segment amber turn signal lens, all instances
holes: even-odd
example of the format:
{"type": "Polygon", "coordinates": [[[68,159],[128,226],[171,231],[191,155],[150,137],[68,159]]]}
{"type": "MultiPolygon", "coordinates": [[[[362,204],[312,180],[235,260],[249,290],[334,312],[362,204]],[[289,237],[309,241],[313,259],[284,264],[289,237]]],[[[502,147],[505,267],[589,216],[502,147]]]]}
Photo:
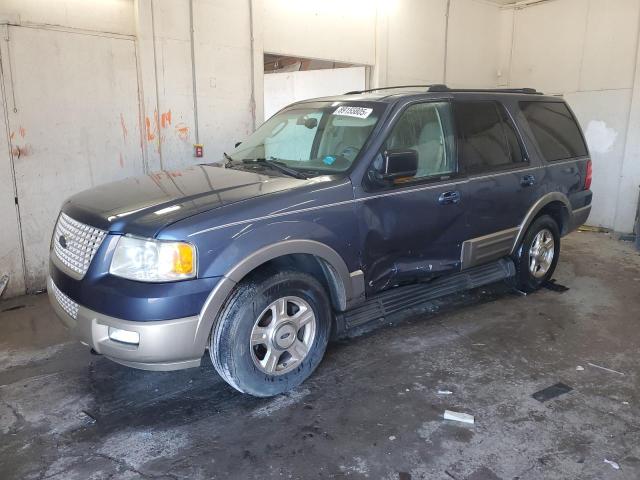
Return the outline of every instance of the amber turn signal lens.
{"type": "Polygon", "coordinates": [[[173,268],[173,272],[180,275],[189,275],[195,273],[195,268],[193,247],[190,245],[182,243],[177,243],[174,255],[173,268]]]}

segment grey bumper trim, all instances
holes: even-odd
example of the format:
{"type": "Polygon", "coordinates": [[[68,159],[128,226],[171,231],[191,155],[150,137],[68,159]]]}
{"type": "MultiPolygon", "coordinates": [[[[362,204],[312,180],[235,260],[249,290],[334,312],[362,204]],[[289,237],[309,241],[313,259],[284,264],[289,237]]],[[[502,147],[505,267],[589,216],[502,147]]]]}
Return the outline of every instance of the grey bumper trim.
{"type": "Polygon", "coordinates": [[[569,232],[573,231],[577,229],[584,224],[585,224],[590,214],[592,205],[591,204],[584,207],[579,208],[572,211],[571,222],[569,232]]]}
{"type": "Polygon", "coordinates": [[[132,367],[147,370],[175,370],[199,366],[204,352],[203,346],[194,340],[198,322],[198,316],[161,321],[143,322],[128,321],[101,314],[79,305],[76,320],[65,312],[55,297],[52,279],[48,276],[47,283],[50,301],[56,314],[76,338],[113,361],[132,367]],[[140,345],[131,345],[109,340],[108,327],[113,327],[138,332],[140,336],[140,345]]]}

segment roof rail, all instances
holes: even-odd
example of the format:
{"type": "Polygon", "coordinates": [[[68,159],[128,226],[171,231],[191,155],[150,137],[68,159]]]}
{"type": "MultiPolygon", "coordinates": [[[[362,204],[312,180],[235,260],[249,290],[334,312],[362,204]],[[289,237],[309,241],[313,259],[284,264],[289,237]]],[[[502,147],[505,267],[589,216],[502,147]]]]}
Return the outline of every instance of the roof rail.
{"type": "Polygon", "coordinates": [[[403,85],[384,87],[375,88],[363,90],[353,91],[346,92],[345,95],[350,95],[366,93],[378,91],[395,89],[408,88],[423,88],[427,89],[427,91],[431,88],[440,85],[430,84],[423,84],[421,85],[403,85]]]}
{"type": "Polygon", "coordinates": [[[491,93],[509,93],[530,94],[534,94],[541,95],[542,93],[533,88],[510,88],[476,89],[454,88],[450,88],[445,85],[433,85],[428,88],[428,92],[459,92],[484,93],[482,92],[491,93]]]}
{"type": "Polygon", "coordinates": [[[403,85],[384,87],[375,88],[363,90],[346,92],[345,95],[350,95],[395,89],[410,88],[425,88],[427,92],[433,93],[442,92],[452,92],[487,93],[513,93],[524,94],[541,95],[542,93],[533,88],[508,88],[478,89],[456,88],[451,88],[443,84],[431,84],[427,85],[403,85]]]}

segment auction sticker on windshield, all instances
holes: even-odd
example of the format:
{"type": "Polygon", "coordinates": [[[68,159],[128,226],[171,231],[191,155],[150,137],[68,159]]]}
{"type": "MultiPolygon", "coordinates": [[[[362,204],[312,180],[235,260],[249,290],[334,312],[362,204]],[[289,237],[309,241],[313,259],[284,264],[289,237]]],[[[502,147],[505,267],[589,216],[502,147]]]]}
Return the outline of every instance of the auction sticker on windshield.
{"type": "Polygon", "coordinates": [[[350,106],[342,106],[337,108],[333,115],[336,115],[354,117],[358,118],[365,119],[372,113],[373,109],[369,108],[350,106]]]}

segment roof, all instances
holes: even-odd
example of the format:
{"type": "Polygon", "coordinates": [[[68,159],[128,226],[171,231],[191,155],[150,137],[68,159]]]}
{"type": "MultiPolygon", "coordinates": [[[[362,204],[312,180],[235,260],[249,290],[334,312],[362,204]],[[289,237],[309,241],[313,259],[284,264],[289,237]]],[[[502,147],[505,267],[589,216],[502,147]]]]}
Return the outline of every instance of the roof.
{"type": "Polygon", "coordinates": [[[505,88],[485,89],[451,88],[445,85],[437,84],[432,85],[407,85],[379,88],[348,92],[342,95],[318,98],[312,100],[315,101],[361,101],[391,103],[408,96],[433,96],[442,97],[443,94],[454,96],[457,94],[479,94],[483,96],[502,95],[516,95],[525,97],[534,96],[540,99],[545,98],[542,93],[532,88],[505,88]]]}

